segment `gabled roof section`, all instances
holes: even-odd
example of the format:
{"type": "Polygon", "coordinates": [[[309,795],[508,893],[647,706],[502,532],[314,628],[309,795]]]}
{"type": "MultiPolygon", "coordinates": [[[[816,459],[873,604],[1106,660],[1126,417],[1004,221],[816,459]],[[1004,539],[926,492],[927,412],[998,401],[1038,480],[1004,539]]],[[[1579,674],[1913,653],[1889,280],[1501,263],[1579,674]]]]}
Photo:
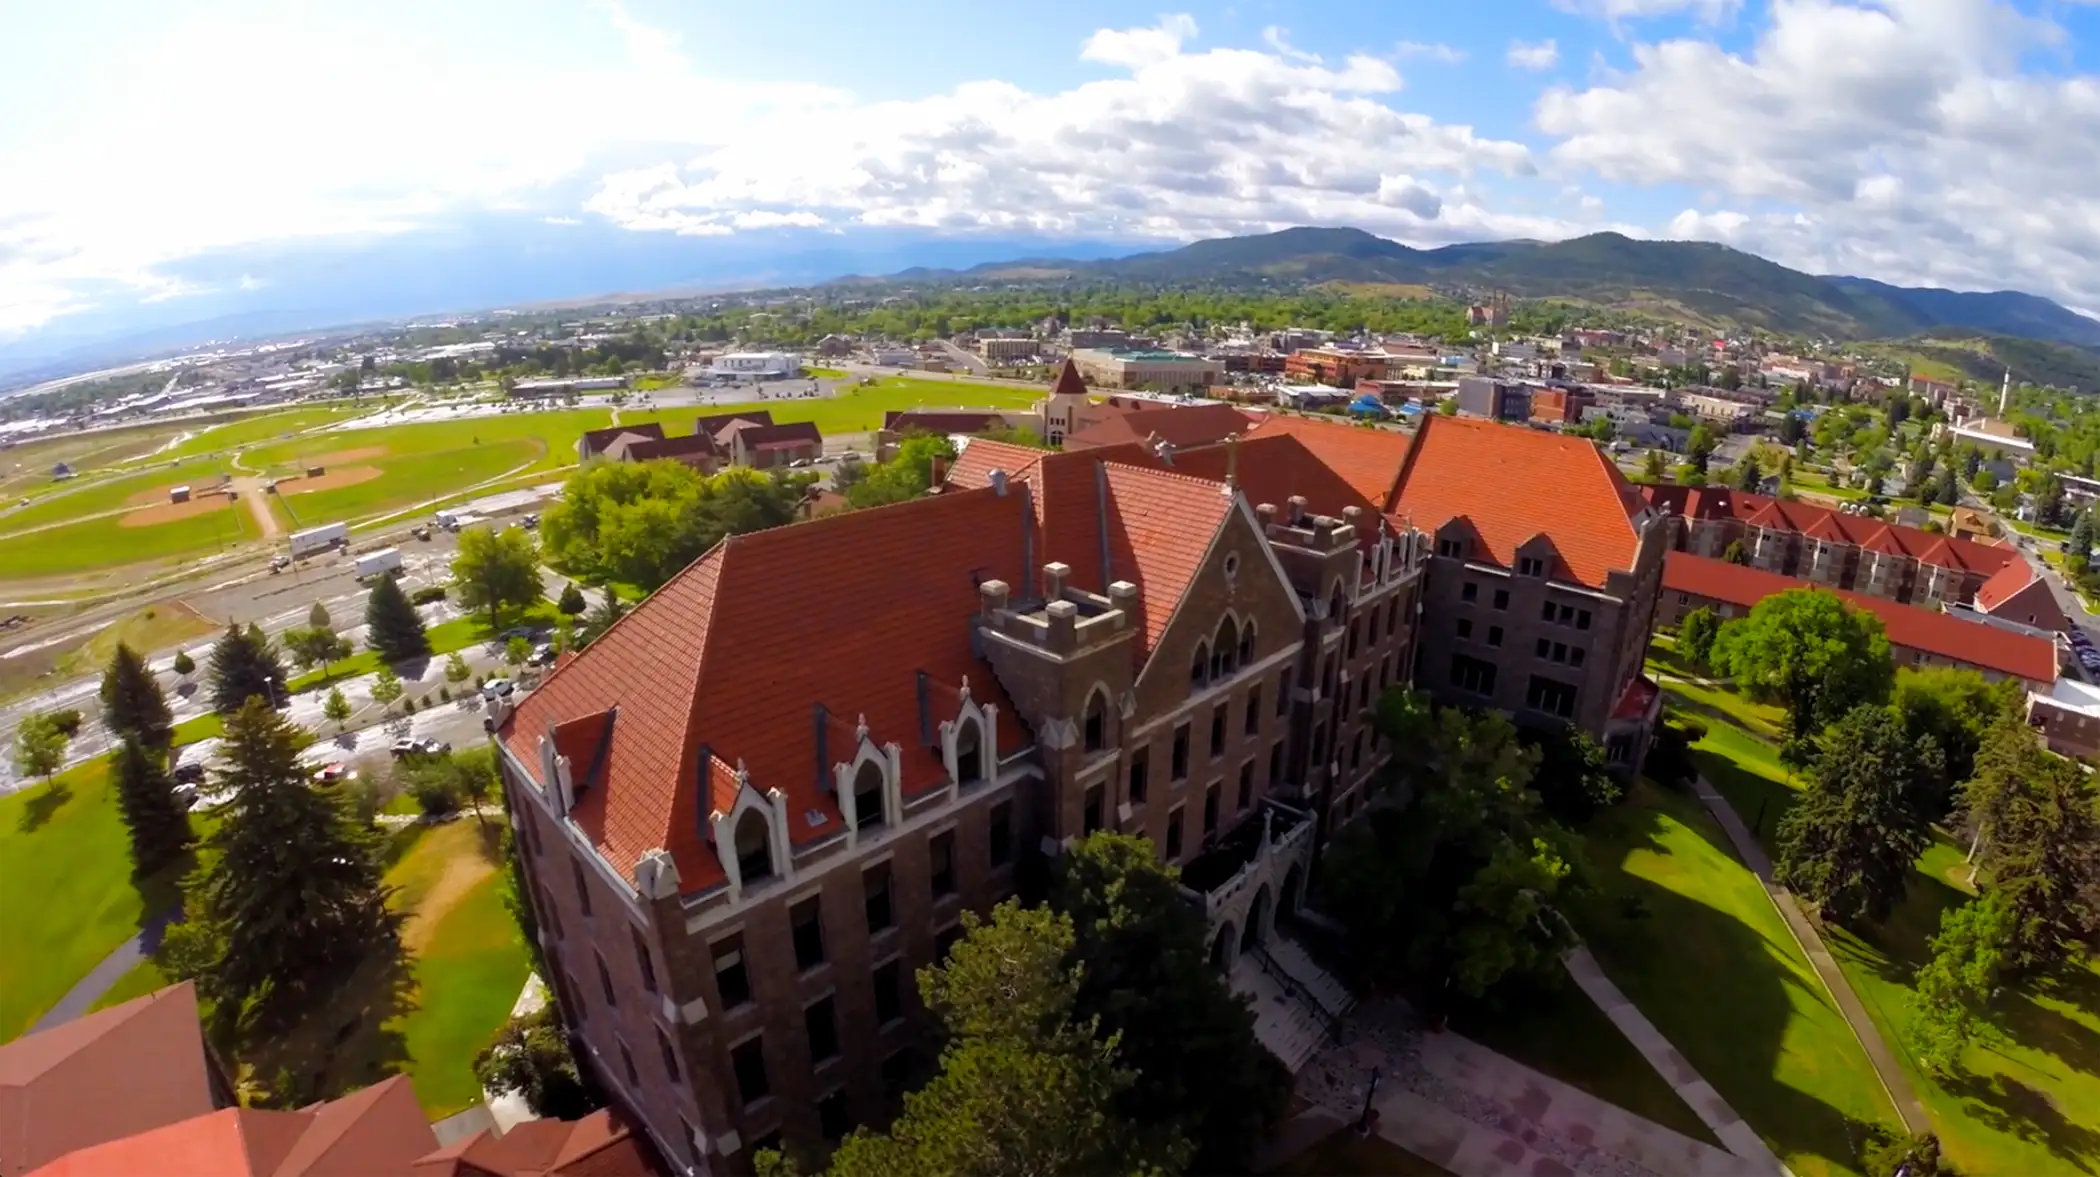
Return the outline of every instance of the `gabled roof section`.
{"type": "Polygon", "coordinates": [[[661,459],[673,459],[697,455],[713,456],[718,450],[712,437],[703,432],[690,435],[637,442],[624,447],[626,459],[637,462],[661,459]]]}
{"type": "Polygon", "coordinates": [[[1554,577],[1601,589],[1611,572],[1632,569],[1638,545],[1635,520],[1644,509],[1641,499],[1596,444],[1586,439],[1483,421],[1437,415],[1424,419],[1400,472],[1389,511],[1434,534],[1453,518],[1464,516],[1479,538],[1472,557],[1505,567],[1515,567],[1515,550],[1536,535],[1547,535],[1560,557],[1554,577]]]}
{"type": "Polygon", "coordinates": [[[990,485],[990,473],[994,470],[1004,470],[1010,478],[1026,478],[1050,452],[1022,445],[981,438],[976,438],[963,445],[945,477],[944,486],[965,489],[979,489],[990,485]]]}
{"type": "Polygon", "coordinates": [[[1102,466],[1108,497],[1107,521],[1108,580],[1128,580],[1138,585],[1139,666],[1148,657],[1194,579],[1227,516],[1235,509],[1236,499],[1221,483],[1118,463],[1102,466]]]}
{"type": "MultiPolygon", "coordinates": [[[[967,679],[974,700],[999,707],[999,746],[1018,750],[1028,739],[987,665],[972,652],[971,631],[983,579],[1031,584],[1021,553],[1032,523],[1017,494],[955,489],[940,495],[729,538],[641,604],[524,700],[500,732],[511,753],[537,774],[536,740],[549,729],[618,707],[600,777],[578,801],[572,817],[623,877],[651,848],[669,849],[688,892],[719,883],[724,873],[706,834],[708,815],[735,802],[735,767],[741,763],[755,789],[785,792],[794,845],[829,837],[844,829],[815,741],[818,709],[850,725],[865,716],[871,740],[901,745],[907,793],[947,779],[937,748],[923,742],[919,674],[957,688],[967,679]]],[[[825,758],[846,761],[853,753],[833,738],[825,758]]]]}
{"type": "Polygon", "coordinates": [[[1389,504],[1400,472],[1412,445],[1408,435],[1390,430],[1357,426],[1285,414],[1274,414],[1257,426],[1248,436],[1247,441],[1280,435],[1292,436],[1362,498],[1382,510],[1389,504]]]}
{"type": "Polygon", "coordinates": [[[1088,395],[1088,390],[1073,359],[1068,358],[1063,361],[1051,389],[1052,395],[1069,395],[1084,396],[1088,395]]]}
{"type": "Polygon", "coordinates": [[[1281,517],[1291,497],[1304,497],[1307,511],[1339,518],[1347,507],[1359,508],[1362,542],[1375,542],[1383,503],[1371,500],[1310,450],[1299,435],[1285,432],[1251,434],[1242,441],[1177,452],[1164,462],[1154,459],[1154,466],[1221,484],[1229,477],[1252,506],[1275,505],[1281,517]],[[1237,444],[1237,456],[1231,453],[1231,444],[1237,444]]]}
{"type": "Polygon", "coordinates": [[[283,1158],[294,1148],[312,1119],[307,1113],[241,1108],[229,1108],[72,1152],[33,1171],[34,1177],[179,1177],[274,1177],[283,1158]]]}
{"type": "Polygon", "coordinates": [[[1849,543],[1877,553],[1905,556],[1941,567],[1990,576],[2019,558],[2011,548],[1937,533],[1799,501],[1784,500],[1723,488],[1691,488],[1672,483],[1642,487],[1639,493],[1653,506],[1694,520],[1733,519],[1767,529],[1800,534],[1828,542],[1849,543]]]}
{"type": "Polygon", "coordinates": [[[735,436],[737,442],[748,448],[781,442],[805,442],[822,445],[822,434],[813,422],[804,421],[778,424],[755,425],[740,427],[735,436]]]}
{"type": "Polygon", "coordinates": [[[701,416],[695,419],[695,431],[713,436],[719,434],[724,427],[737,422],[769,425],[774,422],[770,410],[757,409],[701,416]]]}
{"type": "Polygon", "coordinates": [[[586,458],[603,452],[612,441],[626,433],[661,441],[665,436],[661,423],[648,422],[624,426],[618,425],[584,432],[581,439],[581,452],[586,458]]]}
{"type": "Polygon", "coordinates": [[[309,1124],[285,1157],[271,1172],[273,1177],[356,1177],[405,1173],[416,1159],[438,1146],[437,1138],[423,1114],[407,1075],[396,1075],[343,1097],[304,1109],[309,1124]]]}
{"type": "Polygon", "coordinates": [[[1145,406],[1133,412],[1109,416],[1093,422],[1067,436],[1066,445],[1071,448],[1091,448],[1122,444],[1163,442],[1178,448],[1210,445],[1252,429],[1257,420],[1230,403],[1216,402],[1206,404],[1145,406]]]}
{"type": "Polygon", "coordinates": [[[1976,592],[1974,602],[1978,609],[1988,612],[2019,594],[2041,578],[2023,559],[2011,563],[1987,580],[1976,592]]]}

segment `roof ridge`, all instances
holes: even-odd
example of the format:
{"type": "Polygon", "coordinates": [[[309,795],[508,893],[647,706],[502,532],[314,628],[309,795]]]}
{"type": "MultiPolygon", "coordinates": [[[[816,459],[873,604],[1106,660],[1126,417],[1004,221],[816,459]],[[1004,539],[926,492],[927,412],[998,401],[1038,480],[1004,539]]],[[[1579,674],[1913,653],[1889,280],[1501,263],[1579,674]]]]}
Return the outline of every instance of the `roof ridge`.
{"type": "Polygon", "coordinates": [[[1206,478],[1165,467],[1144,465],[1109,458],[1099,460],[1099,464],[1105,467],[1118,467],[1125,470],[1182,481],[1207,490],[1215,490],[1228,485],[1225,481],[1206,478]]]}
{"type": "Polygon", "coordinates": [[[1646,508],[1629,501],[1630,485],[1615,463],[1605,454],[1602,446],[1593,440],[1583,439],[1593,460],[1597,462],[1600,470],[1618,493],[1622,514],[1629,531],[1638,537],[1639,528],[1635,521],[1636,512],[1646,508]]]}

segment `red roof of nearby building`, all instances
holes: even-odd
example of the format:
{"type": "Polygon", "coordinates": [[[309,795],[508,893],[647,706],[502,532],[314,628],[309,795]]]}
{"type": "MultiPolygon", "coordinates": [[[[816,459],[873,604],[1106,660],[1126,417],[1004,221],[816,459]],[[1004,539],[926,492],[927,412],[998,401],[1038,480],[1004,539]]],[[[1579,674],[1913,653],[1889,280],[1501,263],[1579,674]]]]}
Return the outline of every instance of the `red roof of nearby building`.
{"type": "Polygon", "coordinates": [[[1675,550],[1666,559],[1663,582],[1664,591],[1685,593],[1747,608],[1772,595],[1804,587],[1834,592],[1844,601],[1879,617],[1890,644],[1967,665],[2037,682],[2054,682],[2057,666],[2054,642],[1945,613],[1843,590],[1831,590],[1800,579],[1675,550]]]}
{"type": "Polygon", "coordinates": [[[823,439],[818,427],[811,421],[777,424],[738,424],[731,427],[734,431],[733,440],[725,442],[748,449],[771,449],[789,445],[813,445],[821,447],[823,439]]]}
{"type": "Polygon", "coordinates": [[[1992,616],[2056,632],[2067,630],[2068,626],[2063,610],[2051,585],[2022,558],[2009,564],[1979,587],[1973,603],[1977,609],[1992,616]]]}
{"type": "Polygon", "coordinates": [[[201,1035],[194,986],[185,982],[23,1037],[0,1047],[0,1172],[19,1174],[72,1152],[209,1113],[215,1108],[201,1035]]]}
{"type": "MultiPolygon", "coordinates": [[[[34,1177],[321,1177],[411,1177],[415,1161],[438,1146],[406,1076],[395,1076],[353,1094],[295,1112],[229,1108],[77,1150],[34,1170],[34,1177]]],[[[120,1085],[104,1094],[112,1101],[124,1099],[129,1089],[120,1085]]]]}
{"type": "Polygon", "coordinates": [[[1067,448],[1080,449],[1132,443],[1151,444],[1161,441],[1179,449],[1214,444],[1229,436],[1245,433],[1255,425],[1256,419],[1230,403],[1218,402],[1188,405],[1138,405],[1134,411],[1100,418],[1069,434],[1064,441],[1067,448]]]}
{"type": "Polygon", "coordinates": [[[415,1177],[649,1177],[666,1172],[646,1143],[610,1110],[600,1110],[577,1121],[535,1120],[521,1122],[499,1136],[483,1131],[419,1158],[413,1170],[415,1177]]]}
{"type": "Polygon", "coordinates": [[[1286,414],[1274,414],[1261,423],[1251,432],[1249,440],[1283,435],[1294,437],[1326,467],[1352,487],[1361,498],[1382,510],[1389,504],[1400,470],[1413,443],[1408,435],[1391,430],[1286,414]]]}
{"type": "Polygon", "coordinates": [[[1068,357],[1063,362],[1053,383],[1051,391],[1052,395],[1073,395],[1084,396],[1088,395],[1088,390],[1075,362],[1068,357]]]}
{"type": "Polygon", "coordinates": [[[648,438],[660,440],[665,436],[661,424],[654,422],[647,422],[628,426],[616,426],[586,431],[581,438],[581,455],[586,458],[602,453],[608,444],[622,435],[633,434],[648,438]]]}
{"type": "Polygon", "coordinates": [[[1560,557],[1553,576],[1601,588],[1611,572],[1632,569],[1638,544],[1636,520],[1644,509],[1640,498],[1597,444],[1584,438],[1466,418],[1431,415],[1422,422],[1398,478],[1389,509],[1432,535],[1454,519],[1467,523],[1477,540],[1474,558],[1513,568],[1518,547],[1544,535],[1560,557]]]}
{"type": "Polygon", "coordinates": [[[1012,443],[980,438],[970,440],[963,446],[945,476],[944,485],[972,489],[990,486],[989,475],[994,470],[1004,470],[1009,477],[1022,477],[1028,472],[1033,471],[1046,455],[1052,452],[1012,443]]]}
{"type": "Polygon", "coordinates": [[[719,434],[725,427],[738,422],[766,425],[773,424],[773,419],[770,410],[746,410],[722,414],[699,416],[695,422],[695,431],[713,436],[719,434]]]}
{"type": "Polygon", "coordinates": [[[642,441],[625,446],[622,455],[626,460],[638,462],[662,459],[677,459],[693,456],[714,456],[718,451],[712,436],[702,432],[691,435],[642,441]]]}
{"type": "Polygon", "coordinates": [[[2007,547],[1954,537],[1798,501],[1783,500],[1722,487],[1688,487],[1670,483],[1642,487],[1640,492],[1650,504],[1691,519],[1733,519],[1764,528],[1798,533],[1822,540],[1856,545],[1870,551],[1904,555],[1936,566],[1991,575],[2018,559],[2017,553],[2007,547]]]}

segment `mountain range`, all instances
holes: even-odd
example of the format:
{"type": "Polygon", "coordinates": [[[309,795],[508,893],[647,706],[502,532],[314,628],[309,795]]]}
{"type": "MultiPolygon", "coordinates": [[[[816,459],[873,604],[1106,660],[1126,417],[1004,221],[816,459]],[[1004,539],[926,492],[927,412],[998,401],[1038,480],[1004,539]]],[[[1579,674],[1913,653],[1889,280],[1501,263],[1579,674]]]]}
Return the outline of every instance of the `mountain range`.
{"type": "Polygon", "coordinates": [[[1902,287],[1864,278],[1811,275],[1727,246],[1701,242],[1640,240],[1602,232],[1559,242],[1517,240],[1417,249],[1353,228],[1303,228],[1258,235],[1204,240],[1176,249],[1086,262],[1034,257],[984,264],[960,273],[909,269],[891,278],[908,281],[944,276],[997,280],[1063,277],[1166,285],[1330,282],[1411,285],[1480,296],[1494,290],[1525,298],[1563,298],[1723,326],[1760,327],[1777,333],[1851,340],[1901,337],[1951,328],[2100,349],[2100,322],[2047,299],[2014,291],[1974,292],[1902,287]]]}

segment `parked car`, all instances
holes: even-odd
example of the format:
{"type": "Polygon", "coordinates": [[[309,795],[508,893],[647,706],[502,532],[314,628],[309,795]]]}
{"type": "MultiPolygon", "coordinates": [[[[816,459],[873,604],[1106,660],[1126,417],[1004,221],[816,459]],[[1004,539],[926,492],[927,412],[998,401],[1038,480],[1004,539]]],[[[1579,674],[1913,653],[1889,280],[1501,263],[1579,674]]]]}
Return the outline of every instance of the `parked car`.
{"type": "Polygon", "coordinates": [[[527,529],[533,529],[538,527],[540,523],[540,515],[536,513],[525,515],[521,521],[523,526],[527,529]]]}
{"type": "Polygon", "coordinates": [[[482,687],[483,696],[490,701],[511,697],[515,689],[514,685],[510,680],[502,678],[496,678],[488,681],[482,687]]]}
{"type": "Polygon", "coordinates": [[[529,660],[531,665],[551,665],[557,657],[557,652],[552,642],[542,642],[533,649],[529,660]]]}
{"type": "Polygon", "coordinates": [[[404,737],[393,742],[390,750],[393,757],[398,760],[411,755],[424,756],[439,756],[449,753],[452,749],[452,744],[431,738],[410,738],[404,737]]]}
{"type": "Polygon", "coordinates": [[[337,762],[320,767],[314,771],[311,778],[313,784],[326,786],[333,785],[355,778],[356,774],[346,763],[337,762]]]}
{"type": "Polygon", "coordinates": [[[201,782],[205,776],[205,766],[201,760],[191,760],[174,766],[170,774],[171,779],[179,784],[193,785],[201,782]]]}

